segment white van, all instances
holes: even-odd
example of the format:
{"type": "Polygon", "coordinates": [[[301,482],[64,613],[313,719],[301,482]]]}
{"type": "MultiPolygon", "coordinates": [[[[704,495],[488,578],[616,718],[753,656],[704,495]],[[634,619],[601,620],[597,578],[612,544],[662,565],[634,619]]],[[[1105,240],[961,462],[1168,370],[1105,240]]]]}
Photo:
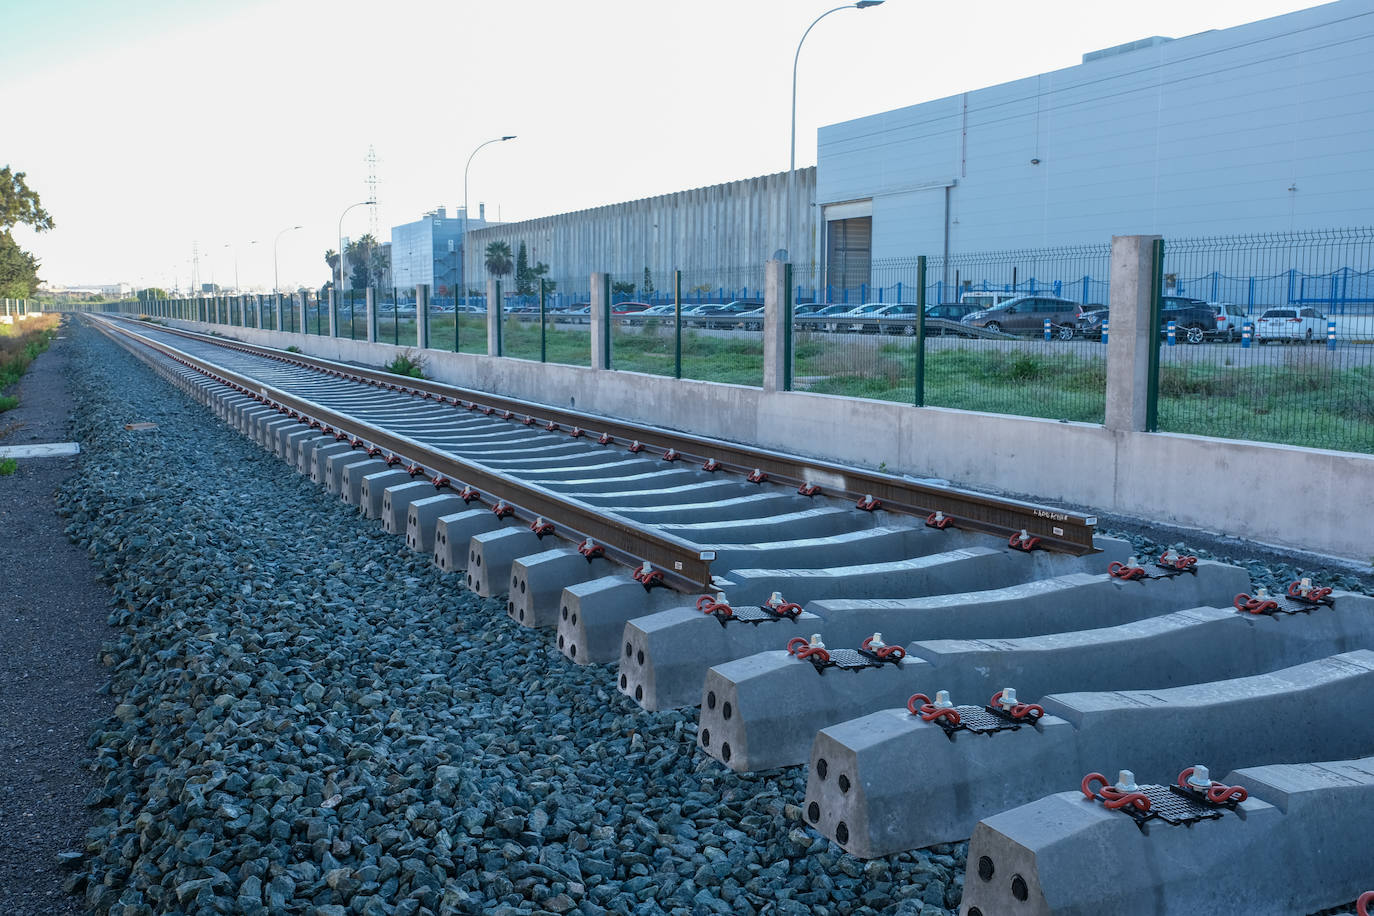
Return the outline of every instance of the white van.
{"type": "Polygon", "coordinates": [[[962,294],[959,300],[961,304],[974,307],[979,310],[988,309],[1017,297],[1022,294],[1010,292],[980,291],[970,291],[962,294]]]}

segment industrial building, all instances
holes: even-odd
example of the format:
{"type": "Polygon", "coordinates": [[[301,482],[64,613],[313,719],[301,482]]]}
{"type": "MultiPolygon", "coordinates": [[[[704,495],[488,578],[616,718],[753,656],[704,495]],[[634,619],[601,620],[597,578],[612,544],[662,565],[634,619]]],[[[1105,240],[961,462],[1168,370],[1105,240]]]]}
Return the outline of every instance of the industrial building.
{"type": "MultiPolygon", "coordinates": [[[[463,282],[462,241],[464,222],[461,207],[456,217],[448,217],[444,206],[427,213],[418,221],[391,227],[391,261],[393,282],[397,287],[406,288],[426,283],[437,295],[450,296],[455,288],[461,290],[463,282]]],[[[468,221],[468,231],[486,226],[485,209],[483,205],[477,217],[468,221]]]]}
{"type": "Polygon", "coordinates": [[[1085,55],[1074,67],[823,127],[819,132],[817,199],[825,230],[816,255],[825,258],[834,285],[855,286],[867,282],[868,260],[1104,242],[1115,234],[1158,234],[1175,238],[1369,225],[1374,203],[1374,1],[1342,1],[1236,27],[1176,39],[1154,37],[1085,55]]]}

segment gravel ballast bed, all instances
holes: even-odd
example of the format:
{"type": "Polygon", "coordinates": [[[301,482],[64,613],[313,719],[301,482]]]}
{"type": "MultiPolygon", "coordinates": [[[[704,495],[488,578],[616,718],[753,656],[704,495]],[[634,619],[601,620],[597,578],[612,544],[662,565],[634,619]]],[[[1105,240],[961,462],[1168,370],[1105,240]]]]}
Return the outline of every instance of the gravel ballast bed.
{"type": "MultiPolygon", "coordinates": [[[[80,474],[61,499],[69,536],[87,548],[117,597],[110,621],[122,635],[102,650],[117,708],[90,743],[103,786],[90,798],[98,819],[68,884],[98,913],[283,913],[325,916],[446,913],[892,914],[942,916],[958,906],[967,843],[863,862],[806,829],[798,805],[805,793],[805,767],[740,776],[695,751],[696,710],[645,713],[613,689],[613,666],[570,666],[545,634],[515,626],[500,600],[482,600],[392,536],[226,426],[122,350],[88,329],[75,343],[75,432],[83,445],[80,474]],[[155,431],[126,431],[135,421],[152,421],[155,431]]],[[[1300,571],[1246,562],[1257,583],[1280,589],[1300,571]]],[[[1142,557],[1160,549],[1137,535],[1142,557]]],[[[1329,584],[1360,588],[1355,578],[1329,584]]]]}
{"type": "Polygon", "coordinates": [[[499,601],[479,599],[429,562],[235,432],[111,343],[86,329],[76,345],[75,430],[84,448],[79,476],[62,500],[70,536],[88,549],[117,596],[111,621],[123,634],[101,652],[111,672],[116,715],[90,740],[104,786],[90,799],[99,817],[69,884],[99,913],[406,914],[467,912],[945,914],[961,896],[964,843],[863,863],[805,829],[796,803],[805,796],[805,768],[742,777],[695,752],[696,711],[645,713],[614,691],[609,667],[567,665],[546,635],[516,627],[499,601]],[[152,421],[156,431],[125,431],[134,421],[152,421]]]}

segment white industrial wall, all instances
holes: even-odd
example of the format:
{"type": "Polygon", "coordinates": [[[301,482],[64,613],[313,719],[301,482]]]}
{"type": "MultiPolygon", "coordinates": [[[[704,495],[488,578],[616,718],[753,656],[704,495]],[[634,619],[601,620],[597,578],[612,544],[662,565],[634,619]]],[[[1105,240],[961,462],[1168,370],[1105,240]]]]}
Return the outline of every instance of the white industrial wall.
{"type": "Polygon", "coordinates": [[[1165,238],[1368,225],[1374,212],[1374,0],[1343,1],[1225,30],[1212,31],[1089,61],[1079,66],[820,128],[817,203],[872,200],[874,259],[975,251],[1074,244],[1120,234],[1163,234],[1165,238]],[[949,215],[942,202],[948,187],[949,215]]]}
{"type": "Polygon", "coordinates": [[[667,289],[665,278],[675,269],[705,271],[764,264],[779,248],[787,248],[799,262],[813,250],[815,234],[812,202],[815,189],[816,168],[797,169],[792,194],[792,244],[786,244],[787,172],[535,219],[497,225],[469,232],[470,242],[465,264],[469,278],[485,277],[484,253],[491,240],[508,241],[514,254],[523,240],[528,247],[530,264],[548,263],[550,278],[584,278],[596,271],[608,271],[615,277],[639,282],[647,265],[658,288],[667,289]]]}

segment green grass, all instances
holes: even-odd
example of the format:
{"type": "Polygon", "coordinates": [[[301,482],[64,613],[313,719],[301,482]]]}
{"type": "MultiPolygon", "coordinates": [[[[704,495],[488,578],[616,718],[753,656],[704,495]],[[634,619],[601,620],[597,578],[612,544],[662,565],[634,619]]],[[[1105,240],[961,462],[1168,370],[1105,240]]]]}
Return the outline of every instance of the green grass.
{"type": "Polygon", "coordinates": [[[407,350],[405,354],[399,355],[384,367],[387,371],[400,375],[415,378],[424,378],[423,371],[423,359],[407,350]]]}
{"type": "Polygon", "coordinates": [[[1362,366],[1346,368],[1315,361],[1294,365],[1263,365],[1240,368],[1212,365],[1193,365],[1161,368],[1158,418],[1161,431],[1281,443],[1308,447],[1374,452],[1374,367],[1362,366]]]}
{"type": "Polygon", "coordinates": [[[18,465],[16,460],[11,458],[0,459],[0,476],[11,476],[17,471],[18,465]]]}
{"type": "Polygon", "coordinates": [[[0,412],[4,412],[13,409],[18,406],[19,402],[18,397],[8,396],[0,396],[0,412]]]}
{"type": "MultiPolygon", "coordinates": [[[[47,349],[56,335],[60,319],[58,315],[42,315],[12,324],[0,324],[0,392],[16,383],[28,369],[33,360],[47,349]]],[[[17,397],[0,397],[0,411],[12,409],[18,405],[17,397]]]]}

